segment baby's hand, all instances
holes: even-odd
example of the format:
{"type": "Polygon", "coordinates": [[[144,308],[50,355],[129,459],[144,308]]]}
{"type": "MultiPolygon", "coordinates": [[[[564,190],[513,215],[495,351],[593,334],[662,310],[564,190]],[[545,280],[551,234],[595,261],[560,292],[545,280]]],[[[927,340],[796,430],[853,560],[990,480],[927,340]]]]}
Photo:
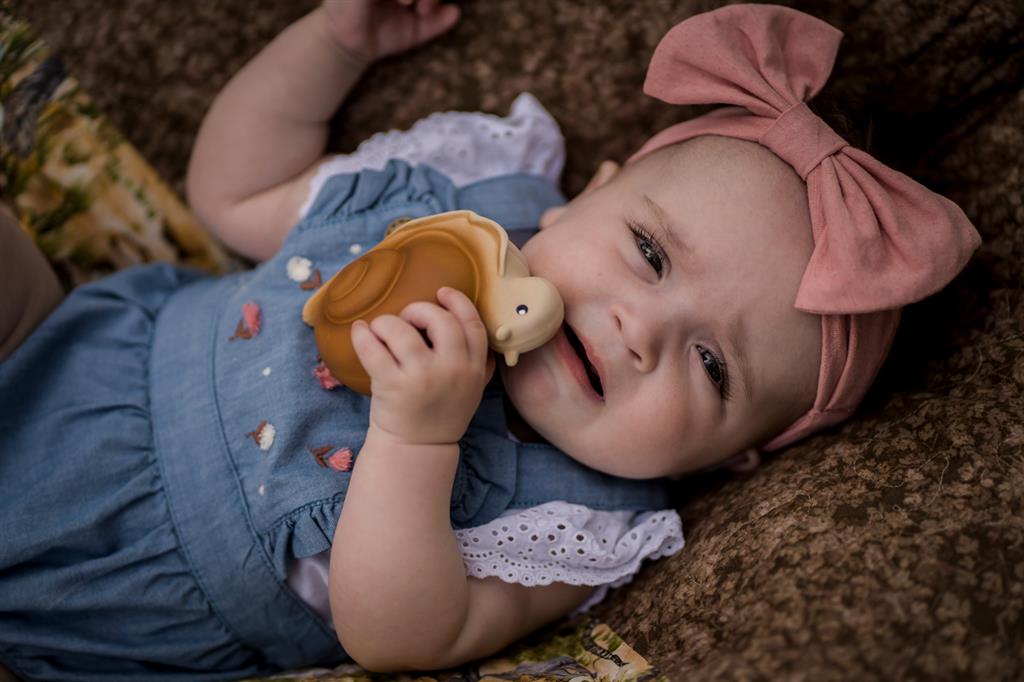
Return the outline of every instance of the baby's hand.
{"type": "Polygon", "coordinates": [[[324,0],[323,7],[327,20],[328,28],[338,45],[352,57],[367,64],[379,58],[405,51],[429,41],[453,27],[459,18],[460,12],[456,5],[441,5],[441,0],[324,0]]]}
{"type": "Polygon", "coordinates": [[[454,444],[464,433],[481,400],[482,392],[494,369],[494,361],[489,352],[486,330],[474,305],[462,292],[444,286],[436,292],[439,303],[419,302],[408,305],[398,316],[382,315],[371,322],[357,321],[350,330],[353,346],[371,380],[372,397],[370,415],[371,425],[406,443],[415,444],[454,444]],[[420,330],[424,330],[429,344],[420,330]]]}

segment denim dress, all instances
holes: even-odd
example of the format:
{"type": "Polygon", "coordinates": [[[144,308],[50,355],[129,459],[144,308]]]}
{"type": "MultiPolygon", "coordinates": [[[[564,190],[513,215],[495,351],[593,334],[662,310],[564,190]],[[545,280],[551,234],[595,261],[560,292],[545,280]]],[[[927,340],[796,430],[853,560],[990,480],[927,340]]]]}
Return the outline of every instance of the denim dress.
{"type": "MultiPolygon", "coordinates": [[[[333,630],[285,584],[290,563],[328,550],[368,423],[369,398],[323,382],[312,330],[301,321],[302,306],[315,289],[316,270],[323,281],[381,239],[391,221],[469,208],[515,232],[535,229],[543,209],[565,202],[551,183],[530,174],[506,175],[459,187],[429,166],[392,161],[385,168],[331,177],[274,258],[249,271],[216,279],[165,264],[135,268],[75,290],[0,369],[0,662],[27,680],[225,680],[346,659],[333,630]]],[[[665,482],[621,479],[588,469],[549,445],[519,443],[508,438],[500,382],[491,382],[463,440],[451,500],[452,528],[476,527],[509,510],[560,499],[604,510],[656,510],[672,506],[665,482]]]]}

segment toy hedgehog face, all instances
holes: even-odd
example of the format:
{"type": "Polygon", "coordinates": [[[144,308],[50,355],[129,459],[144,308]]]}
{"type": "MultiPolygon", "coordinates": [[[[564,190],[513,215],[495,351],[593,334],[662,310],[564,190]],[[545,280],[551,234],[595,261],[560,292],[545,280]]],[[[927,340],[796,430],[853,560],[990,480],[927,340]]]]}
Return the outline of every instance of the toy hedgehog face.
{"type": "Polygon", "coordinates": [[[561,325],[564,314],[562,300],[554,286],[545,279],[534,277],[508,279],[508,285],[500,294],[503,300],[507,297],[508,302],[500,306],[500,319],[495,320],[494,337],[491,341],[492,348],[503,354],[507,365],[514,366],[518,361],[519,355],[541,346],[554,335],[561,325]]]}

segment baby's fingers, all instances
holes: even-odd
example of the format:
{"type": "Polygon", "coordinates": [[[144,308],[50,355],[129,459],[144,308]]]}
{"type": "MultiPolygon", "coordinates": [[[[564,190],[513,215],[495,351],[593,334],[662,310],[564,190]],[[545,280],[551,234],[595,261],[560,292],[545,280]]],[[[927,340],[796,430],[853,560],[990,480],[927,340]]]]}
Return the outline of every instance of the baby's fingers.
{"type": "Polygon", "coordinates": [[[374,334],[384,342],[401,368],[411,363],[425,361],[430,357],[430,349],[417,327],[402,317],[388,314],[376,317],[370,323],[370,327],[374,334]]]}
{"type": "Polygon", "coordinates": [[[440,0],[416,0],[416,12],[422,16],[430,13],[435,10],[440,3],[440,0]]]}
{"type": "MultiPolygon", "coordinates": [[[[398,4],[404,7],[413,9],[415,13],[421,16],[429,15],[437,11],[442,4],[442,0],[397,0],[398,4]]],[[[445,15],[449,15],[453,13],[458,13],[458,7],[454,5],[443,7],[440,11],[445,15]]]]}
{"type": "Polygon", "coordinates": [[[433,38],[445,32],[457,23],[460,16],[460,10],[458,6],[452,4],[442,5],[440,0],[416,0],[415,5],[415,12],[420,20],[420,29],[421,37],[424,42],[433,38]]]}
{"type": "Polygon", "coordinates": [[[371,330],[369,325],[363,320],[357,320],[352,324],[351,333],[352,344],[357,356],[369,375],[376,375],[397,369],[398,363],[384,342],[371,330]]]}
{"type": "Polygon", "coordinates": [[[487,360],[488,348],[487,331],[477,309],[469,298],[461,291],[447,287],[442,287],[437,293],[438,302],[453,314],[460,323],[465,333],[466,343],[470,358],[475,362],[483,363],[487,360]]]}
{"type": "Polygon", "coordinates": [[[434,351],[444,357],[469,358],[469,347],[465,338],[465,333],[458,319],[451,313],[440,306],[427,302],[421,301],[410,304],[399,313],[401,318],[415,327],[424,331],[434,351]]]}

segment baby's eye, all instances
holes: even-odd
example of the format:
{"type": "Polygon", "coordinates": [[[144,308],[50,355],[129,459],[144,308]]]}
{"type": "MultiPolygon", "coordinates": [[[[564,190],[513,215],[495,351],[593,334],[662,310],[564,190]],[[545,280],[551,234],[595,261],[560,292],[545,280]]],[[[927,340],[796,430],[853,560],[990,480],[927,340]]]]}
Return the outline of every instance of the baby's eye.
{"type": "Polygon", "coordinates": [[[638,249],[643,257],[650,265],[657,275],[661,275],[664,269],[665,259],[664,252],[660,244],[654,236],[641,225],[635,222],[629,221],[629,228],[633,234],[638,249]]]}
{"type": "Polygon", "coordinates": [[[713,352],[701,346],[697,346],[697,350],[702,360],[706,372],[713,383],[718,387],[720,395],[723,400],[729,398],[728,375],[724,361],[720,360],[713,352]]]}

